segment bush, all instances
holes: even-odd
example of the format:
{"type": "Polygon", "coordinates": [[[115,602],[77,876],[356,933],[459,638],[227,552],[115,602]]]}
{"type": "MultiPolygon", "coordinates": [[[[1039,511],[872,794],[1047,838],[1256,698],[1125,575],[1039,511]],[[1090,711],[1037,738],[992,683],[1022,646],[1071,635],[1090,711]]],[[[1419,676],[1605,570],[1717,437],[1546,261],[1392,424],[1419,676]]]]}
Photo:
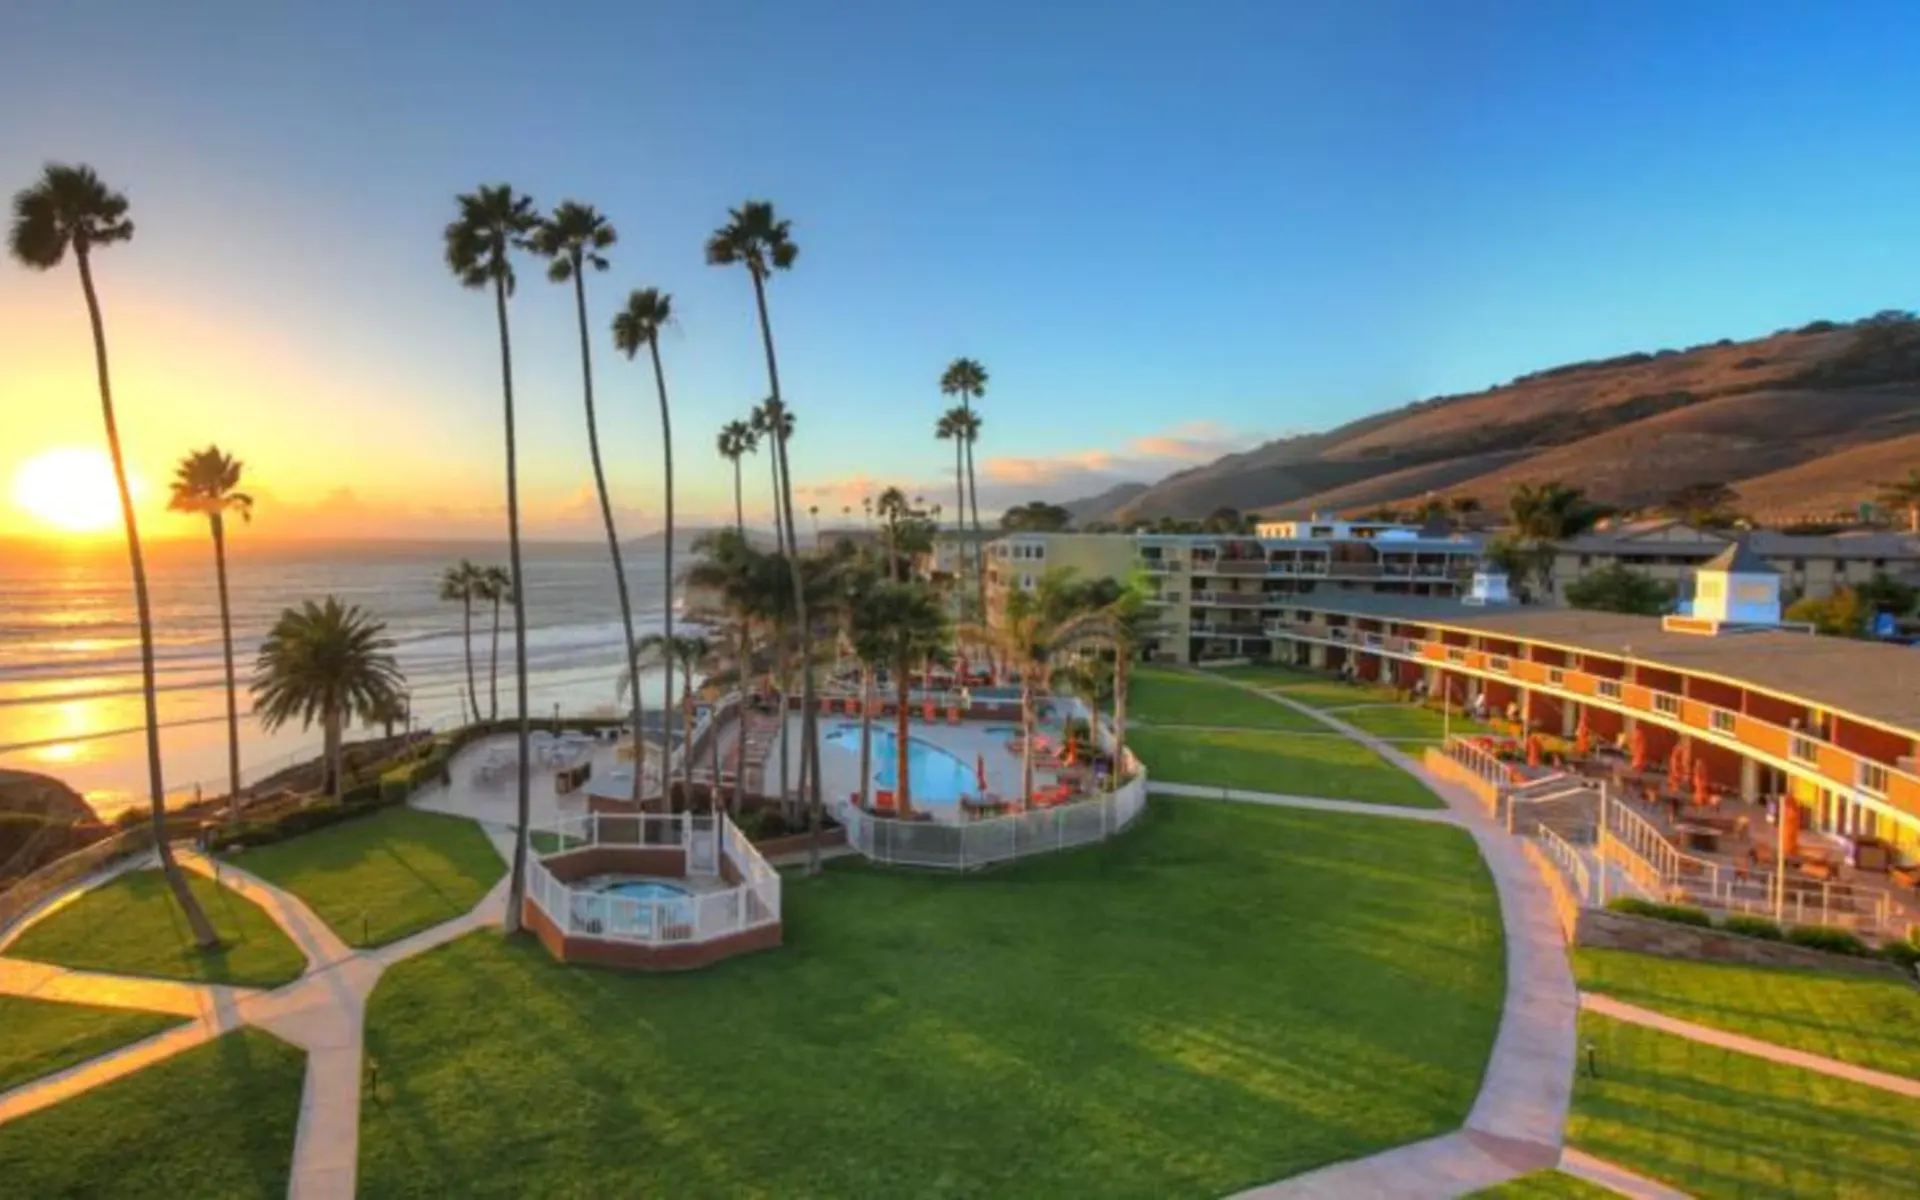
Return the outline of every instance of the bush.
{"type": "Polygon", "coordinates": [[[1880,956],[1909,972],[1915,971],[1920,965],[1920,940],[1909,940],[1905,941],[1890,941],[1879,949],[1880,956]]]}
{"type": "Polygon", "coordinates": [[[1749,916],[1736,915],[1727,917],[1720,927],[1728,933],[1770,941],[1781,941],[1784,935],[1780,926],[1774,922],[1765,918],[1749,916]]]}
{"type": "Polygon", "coordinates": [[[1608,908],[1616,912],[1702,928],[1712,928],[1713,922],[1707,913],[1701,909],[1689,906],[1654,903],[1634,897],[1619,897],[1609,902],[1608,908]]]}
{"type": "Polygon", "coordinates": [[[1872,956],[1873,951],[1855,935],[1845,930],[1819,926],[1799,926],[1786,932],[1785,939],[1788,943],[1812,949],[1858,957],[1872,956]]]}

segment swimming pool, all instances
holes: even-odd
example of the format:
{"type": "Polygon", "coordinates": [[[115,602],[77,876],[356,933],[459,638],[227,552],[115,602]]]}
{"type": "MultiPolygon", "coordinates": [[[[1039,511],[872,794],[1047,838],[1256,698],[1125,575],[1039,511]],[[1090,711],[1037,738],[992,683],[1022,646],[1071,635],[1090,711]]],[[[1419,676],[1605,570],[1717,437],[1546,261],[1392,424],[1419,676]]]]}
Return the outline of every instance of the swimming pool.
{"type": "MultiPolygon", "coordinates": [[[[917,737],[910,737],[907,750],[911,800],[916,805],[955,805],[963,795],[978,794],[979,788],[974,766],[941,747],[917,737]]],[[[894,731],[876,726],[873,731],[872,755],[874,762],[873,784],[879,789],[896,790],[898,785],[898,753],[894,731]]],[[[829,731],[822,741],[858,753],[861,732],[857,725],[842,725],[829,731]]]]}
{"type": "Polygon", "coordinates": [[[645,937],[654,937],[656,923],[684,926],[694,922],[694,896],[688,889],[664,880],[623,878],[612,878],[594,885],[589,892],[575,894],[573,905],[575,922],[591,933],[645,937]]]}

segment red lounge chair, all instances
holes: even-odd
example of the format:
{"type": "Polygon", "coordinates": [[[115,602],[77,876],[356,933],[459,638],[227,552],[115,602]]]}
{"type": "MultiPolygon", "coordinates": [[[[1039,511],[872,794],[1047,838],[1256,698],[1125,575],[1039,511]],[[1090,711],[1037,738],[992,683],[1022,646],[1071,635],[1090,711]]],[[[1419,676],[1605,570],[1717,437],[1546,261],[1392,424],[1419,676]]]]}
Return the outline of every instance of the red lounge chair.
{"type": "Polygon", "coordinates": [[[877,790],[874,795],[874,812],[895,812],[894,793],[889,790],[877,790]]]}

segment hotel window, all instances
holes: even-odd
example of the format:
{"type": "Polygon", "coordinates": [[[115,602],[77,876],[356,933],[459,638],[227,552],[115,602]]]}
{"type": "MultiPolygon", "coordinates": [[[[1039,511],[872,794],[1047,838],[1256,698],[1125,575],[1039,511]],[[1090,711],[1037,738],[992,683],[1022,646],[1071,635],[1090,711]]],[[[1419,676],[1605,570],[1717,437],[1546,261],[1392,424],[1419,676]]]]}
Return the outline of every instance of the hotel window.
{"type": "Polygon", "coordinates": [[[1796,761],[1806,763],[1813,763],[1817,761],[1817,753],[1815,741],[1804,736],[1795,735],[1790,740],[1790,757],[1796,761]]]}
{"type": "Polygon", "coordinates": [[[1448,647],[1445,652],[1445,657],[1447,661],[1455,663],[1464,663],[1466,658],[1465,650],[1454,647],[1448,647]]]}
{"type": "Polygon", "coordinates": [[[1596,693],[1603,698],[1618,700],[1621,696],[1621,686],[1618,681],[1607,679],[1601,679],[1596,682],[1596,693]]]}
{"type": "Polygon", "coordinates": [[[1564,671],[1559,669],[1549,669],[1547,673],[1547,680],[1549,685],[1555,687],[1564,687],[1565,679],[1564,671]]]}
{"type": "Polygon", "coordinates": [[[1885,797],[1887,790],[1887,772],[1885,767],[1874,762],[1862,761],[1858,763],[1857,783],[1860,790],[1873,795],[1885,797]]]}
{"type": "Polygon", "coordinates": [[[1591,567],[1591,556],[1584,554],[1579,556],[1579,566],[1582,570],[1591,567]]]}
{"type": "Polygon", "coordinates": [[[1730,711],[1722,709],[1715,709],[1710,712],[1709,721],[1711,730],[1717,733],[1731,735],[1735,733],[1736,725],[1735,714],[1730,711]]]}
{"type": "Polygon", "coordinates": [[[1504,673],[1510,672],[1510,661],[1506,656],[1489,656],[1488,665],[1493,671],[1504,673]]]}
{"type": "Polygon", "coordinates": [[[1653,699],[1653,705],[1656,712],[1666,715],[1678,717],[1680,710],[1680,699],[1674,695],[1662,693],[1655,693],[1653,699]]]}

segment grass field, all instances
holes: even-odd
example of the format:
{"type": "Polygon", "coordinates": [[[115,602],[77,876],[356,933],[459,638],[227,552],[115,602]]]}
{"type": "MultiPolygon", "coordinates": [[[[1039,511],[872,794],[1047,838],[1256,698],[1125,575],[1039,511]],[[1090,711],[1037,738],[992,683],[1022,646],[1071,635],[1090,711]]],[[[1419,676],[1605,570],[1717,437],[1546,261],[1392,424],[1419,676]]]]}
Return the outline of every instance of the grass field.
{"type": "Polygon", "coordinates": [[[1900,980],[1861,975],[1688,961],[1620,951],[1580,948],[1573,959],[1580,987],[1678,1018],[1886,1072],[1920,1078],[1920,991],[1900,980]]]}
{"type": "Polygon", "coordinates": [[[1460,831],[1354,816],[1156,799],[1139,828],[1105,846],[962,879],[883,871],[840,861],[818,878],[787,880],[785,947],[686,975],[649,977],[557,966],[535,945],[478,933],[389,970],[371,1001],[367,1048],[381,1068],[379,1091],[364,1108],[359,1184],[366,1195],[491,1196],[623,1194],[693,1196],[792,1195],[1217,1197],[1265,1181],[1456,1128],[1472,1106],[1497,1024],[1505,980],[1496,899],[1471,840],[1460,831]]]}
{"type": "Polygon", "coordinates": [[[1135,672],[1128,687],[1128,713],[1130,722],[1136,719],[1149,724],[1302,731],[1325,728],[1316,721],[1285,706],[1224,681],[1204,679],[1185,673],[1143,668],[1135,672]]]}
{"type": "Polygon", "coordinates": [[[233,892],[189,871],[187,881],[221,938],[222,946],[211,953],[199,952],[159,870],[140,870],[121,875],[28,929],[9,949],[8,955],[88,970],[236,985],[275,986],[301,975],[306,958],[261,909],[233,892]]]}
{"type": "Polygon", "coordinates": [[[333,826],[280,843],[249,850],[234,857],[233,862],[300,897],[350,945],[380,946],[457,916],[472,908],[504,873],[506,867],[485,833],[470,820],[396,806],[365,818],[333,826]]]}
{"type": "Polygon", "coordinates": [[[1580,1037],[1598,1047],[1599,1079],[1578,1073],[1568,1130],[1571,1143],[1600,1157],[1703,1197],[1780,1196],[1872,1200],[1910,1193],[1920,1159],[1920,1101],[1586,1013],[1580,1016],[1580,1037]]]}
{"type": "Polygon", "coordinates": [[[1443,732],[1450,731],[1458,736],[1490,733],[1489,726],[1455,712],[1449,720],[1440,713],[1421,706],[1406,704],[1393,704],[1334,712],[1330,714],[1338,720],[1379,737],[1395,739],[1416,739],[1437,744],[1443,740],[1443,732]]]}
{"type": "Polygon", "coordinates": [[[268,1034],[245,1028],[116,1081],[0,1127],[0,1192],[17,1197],[285,1197],[304,1073],[305,1054],[268,1034]]]}
{"type": "Polygon", "coordinates": [[[1172,730],[1131,729],[1127,738],[1155,781],[1187,783],[1315,797],[1353,800],[1415,808],[1441,808],[1444,803],[1419,782],[1358,743],[1339,736],[1309,736],[1224,730],[1172,730]]]}
{"type": "Polygon", "coordinates": [[[1499,1185],[1472,1193],[1469,1200],[1609,1200],[1616,1195],[1611,1190],[1559,1171],[1550,1169],[1531,1172],[1499,1185]]]}
{"type": "Polygon", "coordinates": [[[6,1032],[0,1040],[0,1093],[180,1024],[183,1018],[121,1009],[101,1008],[0,995],[0,1029],[6,1032]]]}

